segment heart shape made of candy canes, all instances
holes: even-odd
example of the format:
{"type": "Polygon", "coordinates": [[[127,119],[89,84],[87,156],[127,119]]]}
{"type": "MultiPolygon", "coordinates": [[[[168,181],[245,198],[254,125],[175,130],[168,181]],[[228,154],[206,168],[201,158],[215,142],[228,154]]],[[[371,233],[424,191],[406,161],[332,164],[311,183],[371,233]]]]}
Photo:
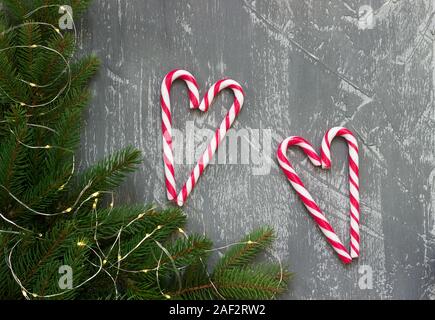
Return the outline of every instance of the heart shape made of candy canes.
{"type": "Polygon", "coordinates": [[[310,143],[301,137],[295,136],[289,137],[282,141],[278,148],[277,153],[278,161],[284,173],[299,196],[307,209],[341,260],[346,264],[352,262],[352,258],[358,258],[360,250],[359,222],[360,218],[359,195],[359,178],[358,147],[357,140],[351,131],[343,127],[335,127],[328,130],[323,138],[321,146],[321,156],[318,155],[310,143]],[[336,137],[343,137],[347,142],[349,150],[349,182],[350,190],[349,194],[350,200],[350,253],[339,238],[325,216],[320,209],[304,185],[286,156],[286,152],[290,146],[299,146],[307,156],[313,165],[325,169],[330,169],[331,163],[330,147],[332,140],[336,137]]]}
{"type": "Polygon", "coordinates": [[[168,200],[172,201],[176,201],[177,205],[183,206],[187,198],[195,186],[199,178],[205,170],[224,137],[242,108],[244,100],[244,93],[240,84],[233,80],[229,79],[221,79],[211,86],[201,102],[199,104],[199,92],[197,82],[191,73],[184,70],[177,69],[168,73],[163,80],[161,88],[162,124],[163,144],[163,156],[166,188],[168,200]],[[216,96],[224,89],[231,89],[234,95],[234,101],[221,124],[216,130],[214,135],[203,154],[202,154],[181,190],[177,196],[172,138],[172,119],[170,103],[170,92],[173,82],[178,79],[186,82],[190,104],[190,109],[197,109],[206,112],[216,96]]]}

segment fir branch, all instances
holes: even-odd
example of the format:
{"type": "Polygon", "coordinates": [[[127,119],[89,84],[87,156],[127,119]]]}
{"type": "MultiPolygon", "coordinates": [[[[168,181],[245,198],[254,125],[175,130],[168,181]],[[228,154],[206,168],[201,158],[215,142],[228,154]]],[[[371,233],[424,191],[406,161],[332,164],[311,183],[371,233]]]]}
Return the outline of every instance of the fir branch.
{"type": "Polygon", "coordinates": [[[224,271],[220,273],[209,282],[197,285],[191,287],[187,287],[180,291],[171,293],[174,297],[182,299],[203,299],[207,296],[216,299],[226,298],[224,299],[270,299],[281,293],[285,290],[286,282],[289,278],[277,279],[276,274],[271,274],[266,270],[259,267],[235,267],[224,271]]]}
{"type": "Polygon", "coordinates": [[[66,68],[65,62],[59,55],[59,54],[63,55],[66,60],[70,60],[73,53],[75,49],[74,44],[74,39],[72,35],[66,34],[63,38],[56,34],[55,34],[47,41],[46,46],[58,52],[58,54],[51,52],[46,52],[45,54],[41,55],[37,65],[42,66],[36,70],[33,76],[37,79],[39,79],[39,84],[44,85],[48,83],[59,76],[66,68]]]}
{"type": "Polygon", "coordinates": [[[2,2],[5,7],[5,9],[9,11],[9,17],[15,19],[13,20],[17,20],[21,19],[27,12],[29,8],[25,7],[24,2],[21,0],[2,0],[2,2]]]}
{"type": "Polygon", "coordinates": [[[88,84],[90,78],[95,75],[100,65],[100,60],[96,56],[92,55],[82,59],[71,66],[72,73],[71,82],[71,88],[81,88],[88,84]]]}
{"type": "Polygon", "coordinates": [[[239,244],[230,247],[224,255],[219,261],[215,269],[216,273],[222,272],[226,269],[231,268],[237,266],[241,266],[245,265],[250,262],[261,252],[266,248],[271,245],[275,238],[272,228],[268,227],[264,227],[254,231],[242,239],[239,244]]]}
{"type": "MultiPolygon", "coordinates": [[[[186,222],[186,216],[179,208],[170,208],[163,210],[157,210],[154,206],[134,205],[127,205],[112,208],[99,209],[96,213],[98,217],[98,235],[100,239],[112,239],[116,237],[117,233],[122,227],[124,237],[132,237],[139,234],[148,233],[152,232],[157,226],[165,226],[158,233],[163,234],[163,238],[167,237],[179,228],[184,226],[186,222]]],[[[76,225],[77,229],[86,232],[95,225],[95,216],[90,212],[84,215],[76,218],[76,225]]]]}
{"type": "Polygon", "coordinates": [[[81,174],[79,175],[74,184],[74,187],[68,187],[72,190],[68,196],[68,199],[64,202],[73,203],[78,197],[80,192],[90,184],[86,191],[82,197],[84,199],[95,192],[100,192],[112,190],[120,185],[127,174],[135,170],[142,160],[141,152],[133,147],[126,147],[107,158],[100,161],[95,165],[87,169],[81,174]]]}
{"type": "MultiPolygon", "coordinates": [[[[67,163],[59,168],[55,167],[51,167],[52,171],[48,172],[32,184],[33,186],[27,190],[22,194],[22,199],[25,204],[34,210],[50,213],[49,210],[52,210],[54,204],[64,192],[59,188],[61,188],[71,173],[71,163],[67,163]]],[[[21,222],[31,223],[35,219],[34,215],[21,205],[17,204],[14,209],[14,216],[21,222]]]]}
{"type": "Polygon", "coordinates": [[[59,228],[53,228],[49,236],[42,240],[42,242],[35,242],[38,246],[29,251],[30,254],[34,254],[36,252],[42,252],[41,256],[36,259],[37,261],[31,267],[25,275],[24,279],[31,279],[45,264],[51,257],[59,251],[59,249],[71,236],[73,229],[71,224],[66,223],[59,228]],[[44,246],[45,243],[48,246],[44,246]]]}
{"type": "MultiPolygon", "coordinates": [[[[29,99],[30,95],[30,89],[23,82],[16,80],[19,75],[17,72],[17,66],[10,61],[8,53],[14,50],[7,50],[0,53],[0,64],[2,67],[2,72],[0,72],[0,96],[4,101],[9,102],[11,105],[15,105],[15,101],[25,101],[29,99]]],[[[2,48],[6,48],[11,46],[8,42],[7,44],[3,44],[2,48]]]]}
{"type": "MultiPolygon", "coordinates": [[[[179,238],[173,243],[166,244],[165,247],[170,254],[170,258],[163,253],[160,263],[162,274],[166,271],[173,272],[173,262],[178,267],[186,266],[192,263],[196,263],[201,258],[206,259],[212,246],[211,241],[203,236],[193,235],[187,238],[179,238]]],[[[154,246],[154,256],[159,256],[162,252],[161,248],[157,246],[154,246]]],[[[145,268],[150,268],[156,265],[154,264],[146,265],[145,268]]]]}
{"type": "MultiPolygon", "coordinates": [[[[24,121],[23,114],[19,109],[15,109],[13,114],[15,117],[15,121],[8,130],[12,130],[5,139],[5,143],[0,147],[0,184],[2,187],[2,191],[0,194],[0,201],[3,209],[10,209],[9,205],[10,198],[7,193],[8,191],[17,196],[19,196],[23,191],[27,184],[26,178],[26,174],[28,166],[28,150],[23,145],[23,143],[29,143],[29,133],[24,121]]],[[[14,213],[8,212],[7,214],[12,217],[14,213]]]]}
{"type": "MultiPolygon", "coordinates": [[[[32,48],[24,47],[26,48],[16,48],[16,55],[18,70],[19,74],[23,76],[24,80],[30,81],[34,81],[35,65],[34,66],[35,60],[36,49],[32,48]]],[[[15,44],[22,46],[30,46],[41,43],[41,31],[39,26],[34,24],[27,24],[18,30],[17,43],[15,44]]]]}

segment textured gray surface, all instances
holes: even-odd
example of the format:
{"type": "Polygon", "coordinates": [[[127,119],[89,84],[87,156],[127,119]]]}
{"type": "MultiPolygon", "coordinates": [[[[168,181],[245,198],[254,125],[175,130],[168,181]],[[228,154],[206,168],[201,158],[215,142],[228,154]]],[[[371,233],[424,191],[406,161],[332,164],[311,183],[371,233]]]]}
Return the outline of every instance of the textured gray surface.
{"type": "MultiPolygon", "coordinates": [[[[159,88],[164,75],[175,67],[185,68],[197,77],[202,91],[221,77],[230,77],[241,83],[246,92],[245,106],[234,125],[235,130],[248,129],[252,148],[260,147],[266,160],[271,162],[271,171],[262,175],[254,174],[257,164],[211,164],[184,208],[190,219],[189,231],[205,232],[219,245],[231,243],[256,226],[269,224],[275,227],[279,238],[273,252],[297,274],[285,298],[297,299],[314,298],[435,298],[435,231],[434,84],[435,80],[434,43],[430,28],[435,4],[429,0],[374,1],[347,0],[323,1],[319,0],[227,1],[97,0],[81,23],[80,44],[83,53],[95,52],[104,63],[93,84],[94,98],[86,118],[81,155],[82,168],[127,144],[132,144],[145,152],[145,163],[120,191],[117,202],[156,202],[166,206],[161,150],[159,88]],[[274,154],[280,139],[290,135],[302,135],[318,146],[326,128],[343,124],[358,133],[360,145],[362,218],[362,257],[346,268],[332,251],[275,163],[274,154]],[[357,20],[358,7],[369,3],[375,11],[376,26],[370,30],[359,30],[357,20]],[[373,271],[373,289],[363,290],[358,286],[360,266],[370,266],[373,271]],[[265,138],[269,131],[274,136],[270,145],[265,138]],[[259,132],[261,139],[257,142],[254,134],[259,132]]],[[[326,172],[313,169],[298,151],[289,153],[297,169],[343,239],[348,239],[348,199],[346,147],[342,141],[336,141],[332,149],[334,160],[332,171],[326,172]]],[[[229,106],[230,95],[225,92],[206,116],[189,111],[184,86],[178,83],[172,93],[175,127],[185,132],[185,121],[195,121],[195,142],[202,141],[201,129],[214,129],[229,106]]],[[[185,181],[191,165],[180,165],[176,168],[179,181],[185,181]]]]}

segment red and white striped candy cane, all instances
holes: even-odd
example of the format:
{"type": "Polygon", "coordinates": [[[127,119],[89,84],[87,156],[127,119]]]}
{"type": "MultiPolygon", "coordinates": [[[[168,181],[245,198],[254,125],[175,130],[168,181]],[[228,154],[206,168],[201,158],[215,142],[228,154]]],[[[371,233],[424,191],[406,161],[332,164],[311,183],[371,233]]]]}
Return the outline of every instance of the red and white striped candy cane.
{"type": "Polygon", "coordinates": [[[244,95],[242,87],[236,81],[229,79],[218,80],[208,91],[201,102],[199,104],[199,95],[197,82],[193,76],[188,72],[184,70],[173,70],[166,75],[162,84],[161,94],[162,116],[163,152],[163,157],[165,168],[165,180],[167,192],[167,196],[169,200],[175,200],[179,206],[182,206],[195,186],[198,180],[211,160],[218,147],[235,120],[243,105],[244,99],[244,95]],[[170,105],[170,91],[173,81],[180,79],[186,83],[188,90],[191,109],[198,109],[206,113],[216,96],[224,89],[231,89],[234,95],[234,101],[222,122],[220,126],[216,131],[205,151],[200,157],[198,161],[178,195],[177,196],[172,140],[172,121],[170,105]]]}
{"type": "Polygon", "coordinates": [[[173,70],[166,75],[163,81],[161,88],[162,125],[163,143],[163,155],[165,174],[165,181],[167,192],[167,196],[169,200],[173,200],[177,198],[176,190],[175,175],[173,151],[172,136],[172,118],[170,102],[170,91],[173,82],[178,79],[183,80],[187,85],[190,104],[190,108],[193,109],[198,108],[199,104],[199,97],[198,86],[196,80],[189,72],[182,70],[173,70]]]}
{"type": "Polygon", "coordinates": [[[356,259],[359,255],[359,245],[360,241],[359,226],[360,221],[359,190],[359,168],[358,145],[357,141],[353,133],[346,128],[340,127],[334,127],[327,131],[322,141],[321,152],[321,156],[322,168],[327,169],[331,168],[331,163],[330,148],[332,140],[336,137],[342,137],[347,141],[349,152],[349,179],[350,201],[350,215],[351,219],[350,226],[350,237],[351,235],[350,247],[351,257],[356,259]]]}
{"type": "Polygon", "coordinates": [[[359,211],[358,148],[356,139],[350,130],[340,127],[336,127],[327,131],[322,141],[321,156],[318,155],[310,143],[301,137],[293,136],[286,139],[279,145],[277,153],[278,161],[284,173],[299,196],[307,209],[326,237],[328,241],[344,263],[349,263],[359,255],[359,211]],[[341,241],[323,213],[310,194],[297,174],[287,157],[286,153],[289,147],[294,145],[300,147],[308,157],[314,166],[321,167],[326,169],[330,168],[331,163],[330,152],[330,146],[332,141],[336,136],[340,136],[346,139],[349,147],[349,165],[350,171],[349,175],[350,187],[350,199],[351,205],[350,214],[351,218],[350,229],[351,236],[350,253],[341,241]]]}

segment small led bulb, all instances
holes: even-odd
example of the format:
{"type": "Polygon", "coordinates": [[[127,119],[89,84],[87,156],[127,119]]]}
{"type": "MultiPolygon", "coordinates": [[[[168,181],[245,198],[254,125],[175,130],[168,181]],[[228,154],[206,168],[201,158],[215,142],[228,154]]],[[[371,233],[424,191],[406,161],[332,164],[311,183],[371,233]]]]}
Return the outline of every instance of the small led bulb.
{"type": "Polygon", "coordinates": [[[86,246],[86,243],[83,241],[78,241],[77,244],[77,246],[82,247],[86,246]]]}

